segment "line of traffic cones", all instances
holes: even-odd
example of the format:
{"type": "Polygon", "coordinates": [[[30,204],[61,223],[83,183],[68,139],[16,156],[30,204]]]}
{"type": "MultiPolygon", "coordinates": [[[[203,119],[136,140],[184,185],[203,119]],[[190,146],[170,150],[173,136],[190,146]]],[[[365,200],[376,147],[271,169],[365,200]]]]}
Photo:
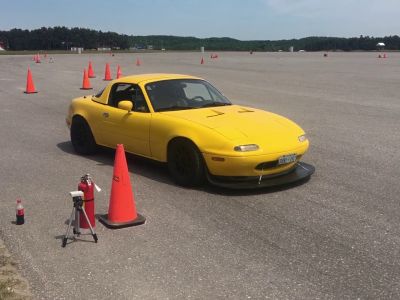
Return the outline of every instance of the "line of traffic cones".
{"type": "Polygon", "coordinates": [[[145,224],[146,219],[145,217],[137,213],[134,195],[132,189],[124,148],[122,144],[118,144],[116,150],[112,182],[109,205],[108,214],[102,215],[99,216],[99,221],[108,228],[115,229],[145,224]]]}
{"type": "MultiPolygon", "coordinates": [[[[93,67],[91,61],[89,61],[88,70],[84,69],[81,89],[84,90],[89,90],[93,89],[91,85],[89,77],[90,78],[94,78],[96,77],[94,73],[93,67]]],[[[35,88],[34,81],[33,83],[32,73],[29,67],[28,68],[27,75],[26,88],[24,92],[24,93],[29,94],[37,93],[37,90],[35,88]]],[[[112,79],[111,74],[110,67],[109,63],[106,63],[104,79],[103,80],[107,81],[111,81],[112,79]]],[[[122,77],[122,73],[121,66],[117,64],[117,69],[116,78],[118,79],[122,77]]],[[[34,56],[34,58],[35,62],[39,61],[40,62],[39,54],[38,54],[34,56]]],[[[140,60],[139,63],[140,65],[140,60]]]]}

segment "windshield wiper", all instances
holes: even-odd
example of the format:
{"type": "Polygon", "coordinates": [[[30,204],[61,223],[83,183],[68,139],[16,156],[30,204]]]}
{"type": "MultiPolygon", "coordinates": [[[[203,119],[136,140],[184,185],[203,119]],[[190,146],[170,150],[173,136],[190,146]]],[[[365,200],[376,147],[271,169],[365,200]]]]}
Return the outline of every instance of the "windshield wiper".
{"type": "Polygon", "coordinates": [[[168,111],[177,110],[181,110],[194,109],[194,107],[182,106],[170,106],[172,107],[161,108],[157,110],[157,112],[168,111]]]}
{"type": "Polygon", "coordinates": [[[205,104],[199,107],[202,107],[200,108],[212,107],[225,106],[232,105],[231,103],[217,102],[213,102],[205,104]]]}

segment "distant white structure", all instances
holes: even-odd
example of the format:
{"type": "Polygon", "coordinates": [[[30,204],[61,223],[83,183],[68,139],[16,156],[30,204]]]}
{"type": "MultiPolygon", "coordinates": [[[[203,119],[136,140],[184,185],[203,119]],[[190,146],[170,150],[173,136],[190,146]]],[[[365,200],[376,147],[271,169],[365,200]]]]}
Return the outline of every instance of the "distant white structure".
{"type": "Polygon", "coordinates": [[[289,47],[289,52],[294,52],[294,47],[292,46],[289,47]]]}
{"type": "Polygon", "coordinates": [[[205,50],[203,45],[200,49],[201,53],[204,53],[205,50]]]}
{"type": "Polygon", "coordinates": [[[81,54],[83,52],[84,48],[82,47],[71,47],[71,51],[74,52],[78,52],[76,53],[81,54]]]}
{"type": "Polygon", "coordinates": [[[3,49],[0,45],[0,51],[5,51],[5,49],[3,49]]]}
{"type": "Polygon", "coordinates": [[[385,43],[381,42],[379,42],[379,44],[378,42],[376,46],[378,50],[383,50],[385,46],[385,43]]]}

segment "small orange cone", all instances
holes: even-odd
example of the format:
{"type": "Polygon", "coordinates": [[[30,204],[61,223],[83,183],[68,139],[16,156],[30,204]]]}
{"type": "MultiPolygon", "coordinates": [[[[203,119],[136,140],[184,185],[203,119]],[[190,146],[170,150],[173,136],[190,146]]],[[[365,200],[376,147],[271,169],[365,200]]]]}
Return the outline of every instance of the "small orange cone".
{"type": "Polygon", "coordinates": [[[140,66],[141,64],[141,62],[138,57],[136,61],[136,66],[140,66]]]}
{"type": "Polygon", "coordinates": [[[99,221],[108,228],[114,229],[127,227],[144,224],[146,220],[145,217],[137,213],[128,170],[123,144],[118,144],[116,150],[113,175],[108,214],[99,216],[99,221]]]}
{"type": "Polygon", "coordinates": [[[92,89],[86,69],[84,69],[83,77],[83,81],[81,89],[84,90],[88,90],[92,89]]]}
{"type": "Polygon", "coordinates": [[[92,63],[93,62],[89,61],[88,70],[88,77],[90,78],[94,78],[96,77],[94,73],[93,66],[92,68],[92,63]]]}
{"type": "Polygon", "coordinates": [[[106,66],[105,71],[105,75],[104,79],[105,81],[109,81],[112,80],[111,76],[109,63],[107,63],[106,66]]]}
{"type": "Polygon", "coordinates": [[[203,56],[200,63],[203,64],[204,64],[204,61],[203,56]]]}
{"type": "Polygon", "coordinates": [[[36,92],[35,87],[33,81],[31,72],[29,68],[28,69],[27,76],[26,91],[23,93],[29,94],[33,93],[37,93],[37,90],[36,92]]]}
{"type": "Polygon", "coordinates": [[[116,77],[118,80],[121,76],[122,78],[122,72],[119,64],[117,67],[117,73],[116,77]]]}
{"type": "Polygon", "coordinates": [[[37,63],[41,63],[40,55],[38,54],[37,53],[35,62],[37,63]]]}

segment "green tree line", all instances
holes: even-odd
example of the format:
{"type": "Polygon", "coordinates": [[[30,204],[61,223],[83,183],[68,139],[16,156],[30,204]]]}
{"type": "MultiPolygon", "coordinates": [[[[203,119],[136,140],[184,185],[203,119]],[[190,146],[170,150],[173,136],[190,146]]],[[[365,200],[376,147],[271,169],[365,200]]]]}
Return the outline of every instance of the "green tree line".
{"type": "Polygon", "coordinates": [[[263,40],[243,41],[227,37],[219,38],[204,38],[171,36],[161,35],[142,36],[126,35],[113,32],[105,32],[83,28],[58,27],[44,27],[32,30],[14,29],[6,31],[0,31],[0,43],[9,50],[66,50],[72,47],[82,47],[85,49],[95,49],[104,47],[108,47],[114,49],[127,49],[131,48],[142,49],[151,48],[155,49],[178,50],[196,50],[204,46],[207,50],[214,51],[220,50],[233,51],[288,51],[289,47],[294,47],[295,51],[302,49],[308,51],[338,51],[377,50],[376,44],[380,42],[386,43],[385,49],[392,50],[400,50],[400,37],[396,35],[392,36],[378,37],[362,36],[349,38],[331,37],[308,37],[299,39],[281,40],[263,40]]]}

